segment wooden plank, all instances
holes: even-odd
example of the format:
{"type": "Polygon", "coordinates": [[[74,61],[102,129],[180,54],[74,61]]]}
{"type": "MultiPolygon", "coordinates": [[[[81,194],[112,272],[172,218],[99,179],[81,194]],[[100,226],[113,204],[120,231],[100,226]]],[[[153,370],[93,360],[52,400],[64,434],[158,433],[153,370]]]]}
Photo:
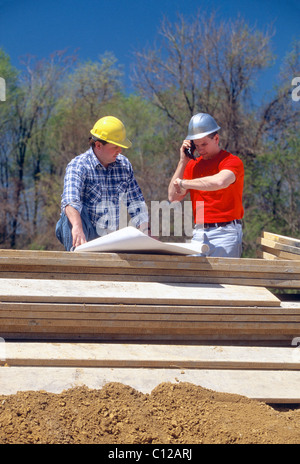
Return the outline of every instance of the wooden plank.
{"type": "Polygon", "coordinates": [[[101,342],[117,343],[121,342],[128,343],[178,343],[196,343],[200,344],[223,343],[229,345],[258,346],[279,346],[290,347],[294,335],[289,333],[285,334],[268,333],[258,334],[253,333],[249,334],[232,333],[226,334],[221,333],[195,334],[191,334],[184,332],[177,334],[161,333],[157,334],[149,333],[138,334],[134,333],[127,334],[121,333],[77,333],[70,334],[58,333],[49,333],[45,331],[41,333],[25,331],[23,332],[14,332],[10,330],[7,332],[2,332],[1,337],[6,341],[32,341],[68,342],[72,343],[85,342],[101,342]]]}
{"type": "Polygon", "coordinates": [[[262,246],[262,250],[270,254],[273,254],[278,258],[285,260],[296,260],[297,262],[299,261],[299,257],[300,255],[294,253],[290,253],[285,251],[264,245],[260,245],[262,246]]]}
{"type": "Polygon", "coordinates": [[[34,319],[30,320],[18,319],[13,320],[9,319],[5,319],[0,321],[2,338],[4,333],[45,333],[64,334],[70,338],[75,334],[88,334],[92,335],[103,334],[125,334],[129,339],[131,335],[156,334],[178,334],[195,335],[204,334],[208,335],[217,334],[283,334],[291,336],[291,340],[296,337],[300,332],[300,324],[297,322],[228,322],[204,321],[200,322],[194,321],[138,321],[115,321],[111,320],[93,321],[82,320],[78,325],[78,321],[70,320],[34,319]]]}
{"type": "Polygon", "coordinates": [[[172,282],[209,283],[222,283],[232,285],[239,284],[239,285],[281,288],[299,288],[300,277],[300,262],[287,259],[277,259],[276,264],[264,259],[252,259],[176,257],[172,256],[162,260],[155,256],[135,255],[121,255],[105,253],[98,254],[92,253],[87,254],[92,256],[77,259],[77,254],[59,252],[49,252],[33,253],[28,251],[8,253],[1,252],[0,257],[0,278],[28,278],[74,280],[78,279],[85,280],[113,280],[123,281],[172,282]]]}
{"type": "Polygon", "coordinates": [[[17,270],[21,265],[25,266],[24,270],[28,271],[41,265],[40,272],[45,271],[49,268],[55,270],[65,267],[65,271],[82,272],[82,267],[86,268],[84,272],[96,273],[96,268],[109,269],[114,268],[145,269],[194,270],[213,271],[258,272],[269,272],[300,273],[300,259],[298,263],[291,263],[287,260],[283,262],[277,263],[275,267],[269,263],[261,259],[247,258],[217,258],[185,257],[168,256],[168,260],[166,257],[142,255],[121,255],[105,253],[97,254],[93,253],[89,253],[90,257],[83,256],[78,258],[77,254],[68,253],[52,257],[52,252],[41,252],[41,254],[35,254],[25,251],[19,251],[18,257],[14,258],[9,254],[4,255],[0,253],[0,259],[1,269],[5,266],[10,266],[9,271],[17,270]]]}
{"type": "Polygon", "coordinates": [[[248,286],[287,289],[296,289],[300,288],[300,280],[288,279],[281,278],[279,279],[258,278],[254,279],[249,278],[202,276],[194,275],[190,277],[184,277],[164,275],[157,276],[145,275],[132,275],[128,274],[124,275],[94,275],[84,274],[84,275],[48,273],[39,274],[33,273],[25,275],[21,273],[13,272],[15,273],[3,273],[4,278],[26,279],[53,280],[82,280],[105,281],[110,281],[112,280],[122,282],[151,282],[174,283],[189,283],[212,284],[222,284],[248,286]]]}
{"type": "Polygon", "coordinates": [[[0,394],[5,395],[13,394],[19,391],[38,391],[42,390],[54,393],[59,393],[75,386],[86,386],[92,389],[101,389],[107,382],[118,382],[130,386],[143,393],[150,393],[155,387],[163,382],[171,382],[175,384],[179,382],[188,382],[215,391],[236,394],[268,403],[300,403],[300,371],[267,370],[209,369],[189,369],[117,368],[113,369],[109,368],[45,367],[11,367],[0,367],[0,394]]]}
{"type": "Polygon", "coordinates": [[[99,302],[136,304],[140,303],[171,304],[199,304],[222,305],[238,305],[242,306],[249,305],[280,306],[280,300],[264,287],[254,287],[213,284],[182,284],[139,282],[126,282],[126,283],[111,281],[104,282],[82,281],[43,280],[43,286],[40,281],[32,279],[0,279],[0,301],[59,302],[101,303],[99,302]]]}
{"type": "Polygon", "coordinates": [[[257,257],[264,259],[271,260],[280,260],[280,258],[276,256],[271,253],[268,253],[264,251],[258,250],[257,253],[257,257]]]}
{"type": "Polygon", "coordinates": [[[91,324],[94,321],[151,321],[181,322],[238,322],[271,322],[300,323],[300,315],[256,315],[246,315],[237,313],[233,315],[225,314],[213,314],[167,313],[126,313],[122,312],[110,313],[97,313],[89,314],[82,312],[74,312],[68,311],[67,313],[61,312],[41,312],[33,311],[22,313],[16,311],[0,312],[0,328],[3,321],[10,321],[23,320],[24,322],[29,319],[31,323],[35,320],[43,319],[48,320],[64,320],[67,325],[71,319],[74,322],[84,321],[88,319],[91,324]]]}
{"type": "Polygon", "coordinates": [[[52,273],[46,272],[40,273],[6,272],[0,272],[0,278],[24,279],[57,280],[82,280],[105,281],[115,281],[126,282],[130,281],[137,282],[196,283],[239,285],[259,287],[278,288],[286,288],[295,289],[300,288],[300,279],[296,278],[298,275],[285,276],[283,273],[280,277],[270,278],[259,277],[255,278],[251,278],[235,276],[229,276],[229,272],[224,276],[216,276],[211,273],[207,272],[206,276],[198,275],[198,273],[194,273],[190,276],[169,275],[168,273],[165,275],[140,275],[127,273],[123,274],[112,274],[107,275],[103,274],[78,274],[52,273]]]}
{"type": "Polygon", "coordinates": [[[300,302],[296,304],[292,302],[281,302],[280,306],[233,306],[181,305],[163,305],[153,304],[149,305],[141,304],[93,304],[51,303],[5,302],[0,302],[0,316],[6,313],[12,314],[13,311],[17,312],[21,317],[26,317],[25,313],[36,312],[50,314],[54,315],[58,314],[78,313],[87,318],[93,318],[93,314],[102,313],[107,314],[125,313],[132,314],[137,313],[137,317],[141,314],[182,314],[199,315],[203,314],[232,315],[280,315],[284,318],[293,315],[300,315],[300,302]]]}
{"type": "Polygon", "coordinates": [[[276,242],[291,246],[300,248],[300,239],[298,239],[273,233],[265,231],[263,231],[262,236],[263,238],[276,242]]]}
{"type": "Polygon", "coordinates": [[[67,304],[21,303],[8,302],[4,303],[0,303],[0,320],[29,319],[49,319],[53,320],[62,319],[66,320],[70,319],[77,320],[110,320],[114,321],[119,320],[142,320],[197,321],[254,321],[275,322],[285,321],[286,322],[300,322],[300,305],[292,306],[286,301],[286,307],[282,307],[282,301],[280,306],[275,307],[253,306],[246,307],[240,306],[225,307],[221,306],[200,306],[156,305],[136,305],[112,304],[94,305],[67,304]]]}
{"type": "MultiPolygon", "coordinates": [[[[256,271],[243,270],[239,268],[229,270],[213,269],[209,270],[205,269],[191,269],[144,269],[132,268],[128,269],[116,268],[107,269],[106,267],[102,268],[68,268],[52,267],[48,264],[47,268],[36,265],[27,266],[20,266],[16,267],[12,265],[3,266],[0,270],[1,277],[16,277],[18,274],[22,279],[23,277],[30,278],[38,277],[40,275],[44,278],[54,278],[55,274],[59,279],[61,273],[65,279],[71,278],[81,280],[89,279],[90,280],[97,280],[105,278],[109,278],[109,276],[125,278],[132,275],[134,279],[151,277],[158,278],[162,277],[191,278],[195,278],[200,279],[208,277],[223,278],[233,278],[241,280],[247,279],[254,280],[268,277],[264,272],[256,271]]],[[[282,272],[282,270],[276,268],[271,274],[270,279],[283,280],[289,279],[300,280],[300,272],[282,272]]]]}
{"type": "Polygon", "coordinates": [[[296,259],[300,259],[300,248],[295,246],[287,245],[280,242],[275,241],[264,238],[261,238],[257,240],[261,245],[265,246],[271,249],[278,250],[289,253],[298,255],[298,258],[294,258],[296,259]]]}
{"type": "Polygon", "coordinates": [[[214,345],[209,346],[189,345],[179,345],[135,344],[79,343],[75,344],[65,343],[33,343],[7,342],[5,346],[5,359],[1,362],[10,366],[27,366],[104,367],[177,368],[200,369],[247,369],[270,370],[278,369],[285,370],[300,370],[300,348],[224,346],[214,345]]]}

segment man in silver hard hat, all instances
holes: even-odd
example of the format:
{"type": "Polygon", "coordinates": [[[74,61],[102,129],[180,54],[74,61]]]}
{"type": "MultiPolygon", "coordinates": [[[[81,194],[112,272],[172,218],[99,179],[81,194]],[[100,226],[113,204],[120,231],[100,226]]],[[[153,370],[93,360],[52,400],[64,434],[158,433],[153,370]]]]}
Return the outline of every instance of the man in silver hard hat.
{"type": "Polygon", "coordinates": [[[188,129],[188,134],[180,149],[180,158],[174,174],[169,185],[168,197],[170,202],[181,201],[189,191],[191,200],[195,225],[193,232],[192,243],[207,243],[209,251],[205,254],[199,253],[200,256],[228,257],[240,257],[242,253],[242,220],[244,212],[242,201],[244,178],[244,169],[242,160],[236,156],[220,148],[218,132],[220,128],[213,117],[205,113],[198,113],[191,118],[188,129]]]}

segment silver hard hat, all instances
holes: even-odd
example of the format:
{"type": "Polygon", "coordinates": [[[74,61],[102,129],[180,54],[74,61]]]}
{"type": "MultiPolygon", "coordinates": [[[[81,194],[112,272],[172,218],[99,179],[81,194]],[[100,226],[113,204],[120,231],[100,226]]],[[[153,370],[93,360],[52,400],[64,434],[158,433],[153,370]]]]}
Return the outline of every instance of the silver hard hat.
{"type": "Polygon", "coordinates": [[[208,114],[204,113],[198,113],[192,117],[189,123],[188,130],[188,134],[186,138],[187,140],[191,140],[200,139],[210,134],[219,130],[221,128],[217,124],[213,117],[208,114]]]}

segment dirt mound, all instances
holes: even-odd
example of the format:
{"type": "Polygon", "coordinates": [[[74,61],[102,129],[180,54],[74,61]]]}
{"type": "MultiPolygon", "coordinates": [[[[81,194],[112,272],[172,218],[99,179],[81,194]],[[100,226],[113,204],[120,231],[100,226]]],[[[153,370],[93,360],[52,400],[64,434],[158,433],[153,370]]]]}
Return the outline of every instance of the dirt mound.
{"type": "Polygon", "coordinates": [[[300,409],[277,410],[266,404],[237,395],[217,393],[189,383],[162,383],[149,394],[143,394],[128,386],[118,383],[108,383],[100,390],[79,387],[67,390],[58,395],[42,391],[36,392],[31,391],[18,393],[13,395],[0,395],[0,443],[65,444],[208,444],[264,444],[286,443],[293,444],[300,444],[300,409]]]}

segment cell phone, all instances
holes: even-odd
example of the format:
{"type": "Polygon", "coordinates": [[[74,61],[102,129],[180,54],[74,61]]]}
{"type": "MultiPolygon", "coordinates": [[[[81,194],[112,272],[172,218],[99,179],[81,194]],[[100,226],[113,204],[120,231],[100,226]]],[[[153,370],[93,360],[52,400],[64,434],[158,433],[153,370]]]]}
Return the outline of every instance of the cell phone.
{"type": "Polygon", "coordinates": [[[187,148],[184,150],[186,155],[190,158],[193,159],[195,159],[194,153],[196,149],[196,147],[193,141],[191,141],[191,146],[188,148],[187,148]]]}

